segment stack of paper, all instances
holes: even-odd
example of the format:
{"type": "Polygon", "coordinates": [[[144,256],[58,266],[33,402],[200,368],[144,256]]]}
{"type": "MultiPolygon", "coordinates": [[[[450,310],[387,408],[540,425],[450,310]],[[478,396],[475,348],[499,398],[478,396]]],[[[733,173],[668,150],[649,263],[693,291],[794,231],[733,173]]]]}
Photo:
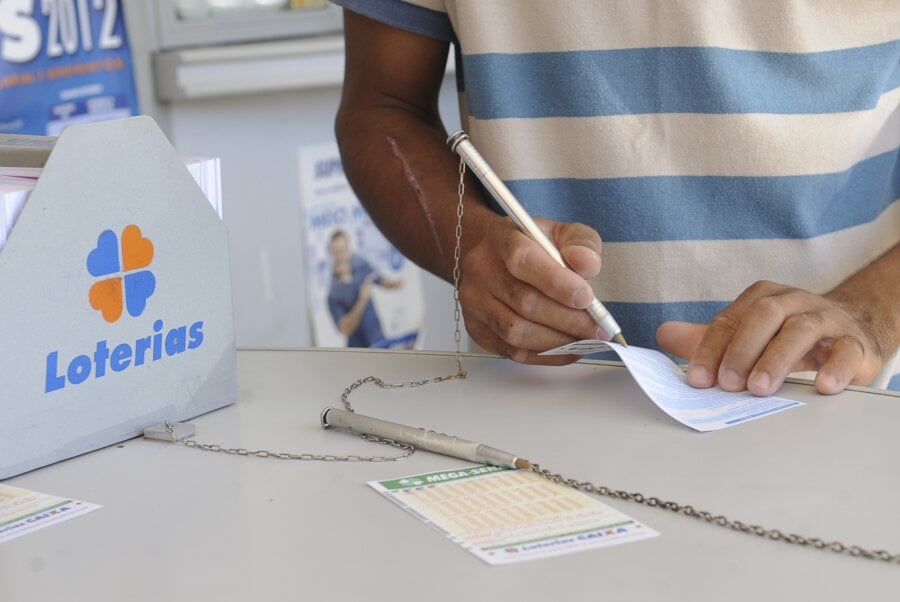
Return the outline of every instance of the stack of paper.
{"type": "MultiPolygon", "coordinates": [[[[0,249],[2,249],[10,232],[23,208],[34,185],[34,180],[0,175],[0,249]]],[[[0,169],[0,173],[6,170],[0,169]]]]}
{"type": "Polygon", "coordinates": [[[182,158],[188,170],[214,208],[221,219],[222,217],[220,159],[217,158],[182,158]]]}
{"type": "MultiPolygon", "coordinates": [[[[2,249],[8,237],[42,172],[41,167],[8,167],[0,166],[0,249],[2,249]]],[[[220,160],[216,158],[184,158],[183,160],[189,172],[208,199],[221,219],[222,215],[220,160]]]]}

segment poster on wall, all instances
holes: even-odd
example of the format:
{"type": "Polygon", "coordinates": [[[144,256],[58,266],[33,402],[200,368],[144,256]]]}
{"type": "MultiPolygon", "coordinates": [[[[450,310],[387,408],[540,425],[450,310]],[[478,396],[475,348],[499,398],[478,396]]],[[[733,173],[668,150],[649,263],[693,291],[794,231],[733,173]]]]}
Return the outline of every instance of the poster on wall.
{"type": "Polygon", "coordinates": [[[0,133],[46,135],[57,135],[68,125],[130,116],[138,113],[132,61],[120,0],[0,0],[0,133]]]}
{"type": "Polygon", "coordinates": [[[299,152],[303,225],[306,254],[306,290],[314,343],[323,347],[421,348],[424,309],[420,270],[384,238],[355,196],[345,177],[336,143],[302,147],[299,152]]]}

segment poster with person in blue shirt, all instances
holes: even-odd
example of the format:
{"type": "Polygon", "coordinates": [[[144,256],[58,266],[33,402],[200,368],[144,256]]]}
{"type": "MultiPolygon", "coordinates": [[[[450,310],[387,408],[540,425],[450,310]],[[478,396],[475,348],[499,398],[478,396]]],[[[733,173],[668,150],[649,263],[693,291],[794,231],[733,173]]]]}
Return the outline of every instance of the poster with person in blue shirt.
{"type": "Polygon", "coordinates": [[[342,229],[337,229],[331,234],[329,242],[329,251],[332,261],[332,277],[327,301],[330,314],[338,331],[347,338],[347,347],[385,347],[388,343],[372,301],[372,287],[376,285],[388,289],[395,289],[402,286],[402,280],[377,274],[365,259],[351,251],[351,243],[348,233],[342,229]]]}
{"type": "Polygon", "coordinates": [[[422,344],[425,311],[420,269],[389,243],[360,204],[345,177],[336,142],[305,145],[299,149],[301,204],[303,217],[302,234],[306,249],[304,281],[313,344],[322,347],[420,348],[422,344]]]}
{"type": "Polygon", "coordinates": [[[133,65],[120,0],[0,0],[0,133],[47,135],[57,135],[68,125],[130,116],[139,113],[133,74],[133,65]]]}

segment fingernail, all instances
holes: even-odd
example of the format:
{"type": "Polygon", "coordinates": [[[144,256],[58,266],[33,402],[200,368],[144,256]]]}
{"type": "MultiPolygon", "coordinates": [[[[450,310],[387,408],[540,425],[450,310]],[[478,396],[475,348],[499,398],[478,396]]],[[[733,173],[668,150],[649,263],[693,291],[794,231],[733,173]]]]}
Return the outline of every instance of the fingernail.
{"type": "Polygon", "coordinates": [[[581,287],[576,289],[572,297],[572,306],[579,309],[587,308],[593,298],[593,292],[587,287],[581,287]]]}
{"type": "Polygon", "coordinates": [[[599,264],[600,264],[602,260],[600,254],[585,246],[588,250],[588,251],[591,256],[591,258],[599,264]]]}
{"type": "Polygon", "coordinates": [[[688,381],[691,386],[698,387],[708,387],[712,385],[712,380],[709,372],[705,367],[699,366],[690,366],[688,369],[688,381]]]}
{"type": "Polygon", "coordinates": [[[763,392],[767,394],[770,390],[771,384],[771,378],[768,372],[764,371],[753,372],[748,381],[748,388],[752,388],[756,391],[763,392]]]}
{"type": "Polygon", "coordinates": [[[836,377],[831,374],[822,374],[819,379],[822,386],[831,392],[835,391],[838,387],[838,383],[836,377]]]}
{"type": "Polygon", "coordinates": [[[598,340],[607,341],[611,340],[609,336],[603,329],[599,328],[598,328],[595,333],[594,338],[598,340]]]}
{"type": "Polygon", "coordinates": [[[719,376],[719,384],[723,389],[731,391],[742,389],[742,380],[739,374],[732,370],[723,370],[719,376]]]}

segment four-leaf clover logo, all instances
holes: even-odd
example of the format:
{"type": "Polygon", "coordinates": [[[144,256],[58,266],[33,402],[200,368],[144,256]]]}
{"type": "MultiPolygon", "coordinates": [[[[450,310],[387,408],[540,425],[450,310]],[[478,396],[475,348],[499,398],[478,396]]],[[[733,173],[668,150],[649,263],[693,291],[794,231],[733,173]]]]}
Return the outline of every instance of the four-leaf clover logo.
{"type": "Polygon", "coordinates": [[[154,293],[156,281],[152,272],[145,269],[151,263],[154,253],[153,243],[143,236],[139,227],[133,224],[125,227],[121,235],[121,247],[118,238],[113,230],[105,230],[99,235],[96,248],[89,253],[87,259],[87,268],[90,274],[96,277],[107,277],[91,285],[89,293],[89,301],[92,307],[100,311],[105,321],[112,323],[120,319],[124,305],[132,317],[138,317],[145,310],[147,299],[154,293]]]}

